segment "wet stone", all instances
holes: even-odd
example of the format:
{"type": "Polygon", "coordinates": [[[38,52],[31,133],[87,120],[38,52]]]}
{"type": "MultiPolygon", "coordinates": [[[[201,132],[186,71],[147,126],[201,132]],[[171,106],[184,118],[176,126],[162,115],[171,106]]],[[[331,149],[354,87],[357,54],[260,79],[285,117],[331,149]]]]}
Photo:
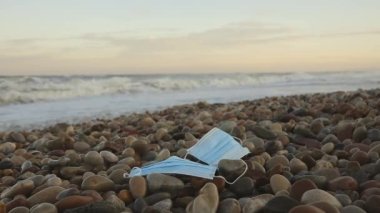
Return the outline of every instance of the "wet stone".
{"type": "Polygon", "coordinates": [[[254,183],[252,179],[248,177],[242,177],[234,183],[235,184],[230,185],[230,190],[240,197],[248,196],[252,194],[254,186],[254,183]]]}
{"type": "Polygon", "coordinates": [[[300,203],[300,202],[296,200],[289,197],[283,196],[277,196],[279,197],[275,197],[267,202],[265,206],[263,207],[261,211],[264,212],[268,212],[285,213],[289,212],[292,208],[299,205],[300,203]]]}
{"type": "Polygon", "coordinates": [[[168,192],[172,194],[176,194],[181,191],[180,190],[184,188],[184,183],[179,179],[175,177],[167,175],[155,173],[147,175],[147,182],[149,191],[152,192],[168,192]]]}

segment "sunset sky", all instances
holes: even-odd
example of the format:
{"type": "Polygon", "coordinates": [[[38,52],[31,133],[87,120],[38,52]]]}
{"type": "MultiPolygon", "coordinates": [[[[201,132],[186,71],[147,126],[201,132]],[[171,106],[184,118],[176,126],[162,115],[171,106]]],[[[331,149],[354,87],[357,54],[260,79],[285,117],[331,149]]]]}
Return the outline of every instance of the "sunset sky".
{"type": "Polygon", "coordinates": [[[380,70],[380,0],[208,0],[109,0],[0,0],[0,75],[33,75],[72,74],[173,73],[237,72],[324,71],[380,70]]]}

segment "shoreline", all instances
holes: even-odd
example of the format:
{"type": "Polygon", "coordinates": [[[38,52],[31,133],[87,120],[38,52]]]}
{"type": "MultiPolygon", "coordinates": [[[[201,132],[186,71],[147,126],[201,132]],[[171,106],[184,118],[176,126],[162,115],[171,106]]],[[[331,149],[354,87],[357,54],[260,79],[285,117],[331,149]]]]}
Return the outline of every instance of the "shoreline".
{"type": "MultiPolygon", "coordinates": [[[[270,97],[236,102],[211,104],[204,102],[180,105],[142,113],[134,113],[109,119],[101,119],[75,124],[60,123],[41,129],[16,132],[0,132],[0,189],[1,197],[0,208],[12,209],[23,208],[36,212],[49,210],[57,212],[84,212],[89,209],[93,211],[106,209],[110,212],[150,212],[158,209],[175,212],[184,212],[187,208],[199,213],[197,202],[210,212],[221,210],[228,212],[287,212],[291,210],[314,208],[321,210],[332,209],[337,212],[345,208],[373,212],[379,211],[380,192],[380,88],[376,89],[270,97]],[[217,127],[242,140],[251,153],[242,158],[248,165],[248,172],[232,186],[217,178],[211,181],[204,179],[179,175],[163,175],[126,179],[122,176],[132,168],[154,160],[161,161],[172,155],[183,157],[187,149],[213,127],[217,127]]],[[[228,168],[232,175],[236,175],[234,168],[228,168]]]]}

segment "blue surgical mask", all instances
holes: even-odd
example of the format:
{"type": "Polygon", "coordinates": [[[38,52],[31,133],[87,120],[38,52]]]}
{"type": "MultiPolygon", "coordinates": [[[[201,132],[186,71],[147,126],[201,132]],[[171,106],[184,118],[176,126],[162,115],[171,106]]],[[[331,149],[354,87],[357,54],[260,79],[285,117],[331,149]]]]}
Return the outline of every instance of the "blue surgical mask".
{"type": "Polygon", "coordinates": [[[201,164],[192,161],[173,156],[165,160],[160,162],[154,163],[141,167],[142,168],[136,167],[132,168],[129,174],[124,174],[125,178],[129,177],[146,175],[154,173],[173,174],[180,174],[194,176],[203,178],[208,179],[213,179],[217,168],[212,166],[201,164]]]}
{"type": "Polygon", "coordinates": [[[234,160],[239,159],[251,152],[246,148],[241,146],[241,144],[235,140],[232,136],[225,132],[217,128],[214,128],[201,138],[195,145],[188,149],[185,158],[189,154],[202,161],[209,165],[217,167],[220,160],[225,159],[229,159],[234,160]]]}

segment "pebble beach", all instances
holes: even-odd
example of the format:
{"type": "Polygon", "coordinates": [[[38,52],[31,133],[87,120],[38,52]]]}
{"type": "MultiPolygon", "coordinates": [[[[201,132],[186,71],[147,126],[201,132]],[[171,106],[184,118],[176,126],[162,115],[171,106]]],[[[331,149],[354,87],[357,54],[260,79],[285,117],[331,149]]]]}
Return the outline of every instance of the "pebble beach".
{"type": "Polygon", "coordinates": [[[57,212],[75,213],[160,212],[192,212],[249,213],[253,212],[294,213],[343,213],[380,212],[380,89],[345,92],[319,93],[289,96],[282,96],[228,103],[213,103],[201,102],[176,106],[157,111],[131,114],[110,119],[100,119],[78,124],[61,123],[42,129],[0,132],[0,212],[20,213],[57,212]],[[231,185],[218,177],[211,180],[177,174],[153,174],[128,178],[123,177],[134,167],[140,167],[149,163],[162,161],[172,156],[185,157],[187,149],[191,147],[205,134],[215,126],[242,140],[242,145],[251,152],[240,160],[224,160],[219,163],[218,174],[232,179],[239,176],[244,169],[244,162],[249,166],[244,176],[231,185]]]}

